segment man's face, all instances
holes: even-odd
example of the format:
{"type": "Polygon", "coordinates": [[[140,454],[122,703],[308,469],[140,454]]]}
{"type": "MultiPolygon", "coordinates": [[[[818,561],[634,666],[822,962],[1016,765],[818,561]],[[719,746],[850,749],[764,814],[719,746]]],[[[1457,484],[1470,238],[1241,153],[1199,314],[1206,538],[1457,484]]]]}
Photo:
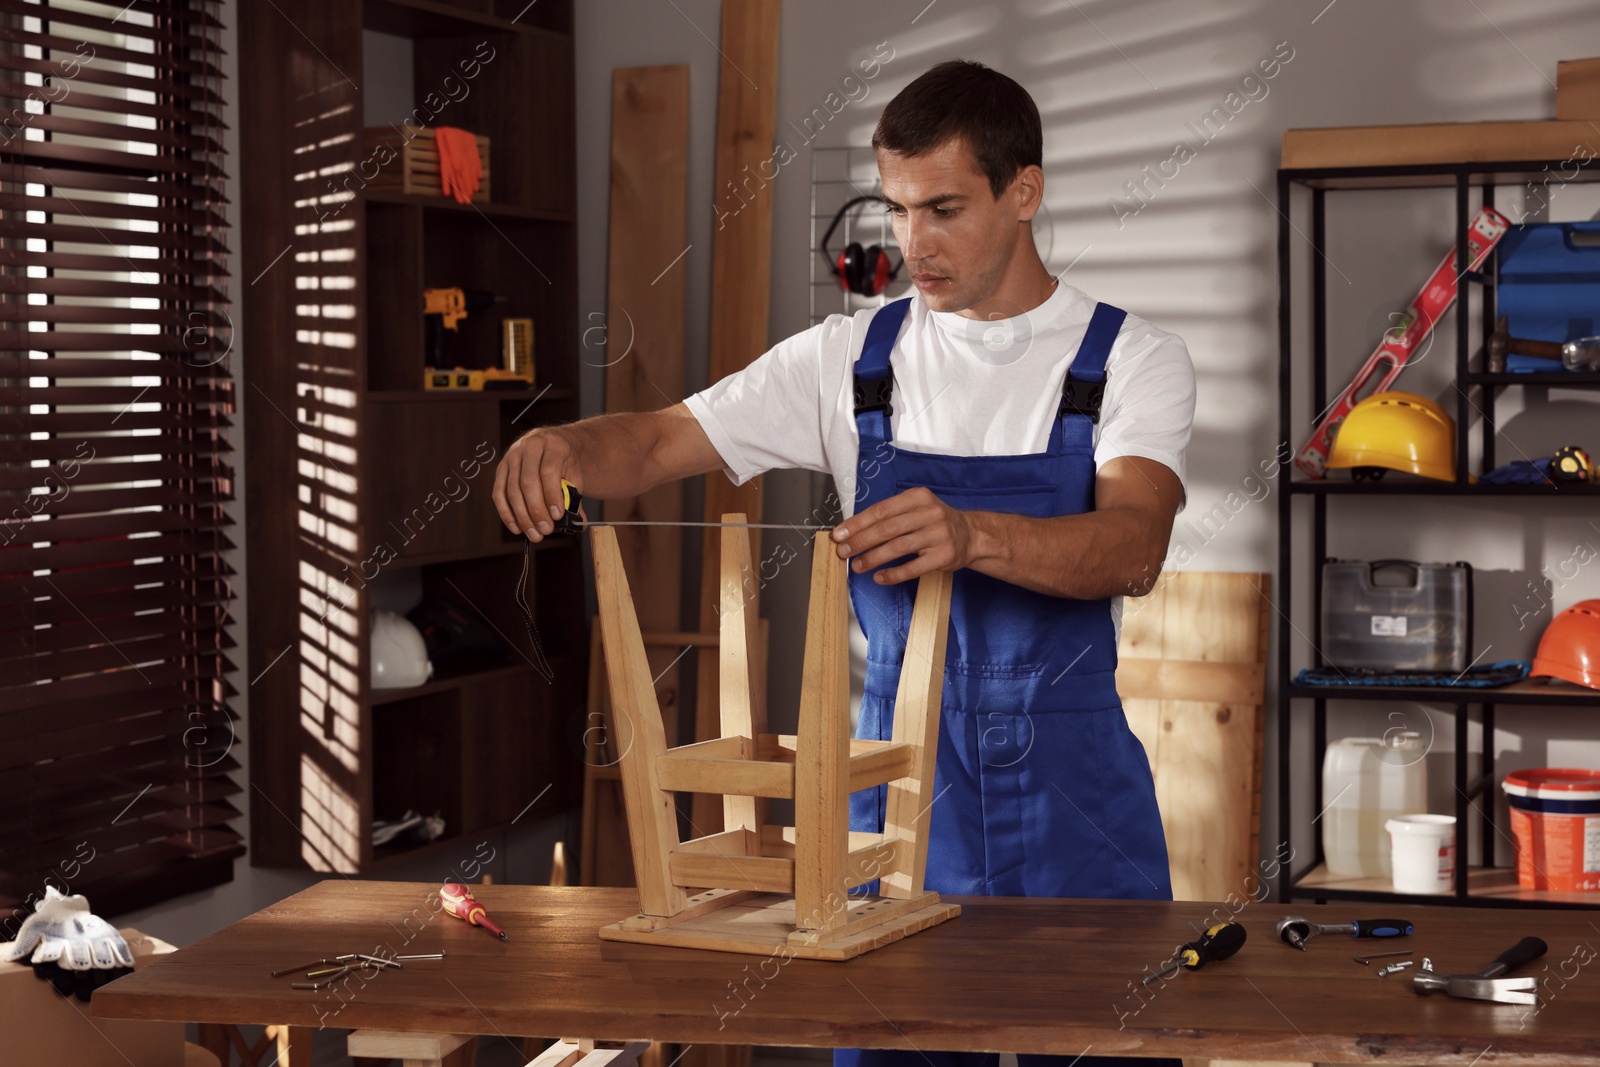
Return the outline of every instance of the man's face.
{"type": "Polygon", "coordinates": [[[985,303],[996,293],[1036,207],[1016,179],[997,200],[966,141],[955,139],[916,157],[879,149],[877,155],[883,195],[891,212],[892,227],[905,258],[905,269],[928,307],[937,311],[962,312],[985,303]]]}

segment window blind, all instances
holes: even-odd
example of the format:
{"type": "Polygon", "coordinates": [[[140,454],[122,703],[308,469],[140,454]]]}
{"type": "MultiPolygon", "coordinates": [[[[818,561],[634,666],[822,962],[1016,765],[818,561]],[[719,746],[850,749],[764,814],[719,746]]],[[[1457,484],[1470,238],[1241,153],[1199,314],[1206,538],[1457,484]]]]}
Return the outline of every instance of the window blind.
{"type": "Polygon", "coordinates": [[[0,914],[41,897],[46,884],[87,895],[98,914],[116,914],[228,879],[243,839],[229,824],[237,818],[229,627],[232,594],[225,506],[234,492],[228,435],[233,408],[220,30],[215,0],[0,0],[0,914]]]}

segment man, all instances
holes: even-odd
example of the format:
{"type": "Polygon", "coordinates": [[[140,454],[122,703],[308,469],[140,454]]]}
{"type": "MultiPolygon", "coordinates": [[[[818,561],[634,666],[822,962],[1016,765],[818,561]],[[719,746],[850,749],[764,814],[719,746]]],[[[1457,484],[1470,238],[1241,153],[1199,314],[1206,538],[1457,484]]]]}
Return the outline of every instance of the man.
{"type": "MultiPolygon", "coordinates": [[[[723,469],[738,483],[777,466],[829,471],[839,487],[844,519],[833,532],[869,648],[858,737],[888,739],[917,576],[938,568],[955,572],[926,886],[944,893],[1170,899],[1166,850],[1146,754],[1127,726],[1114,683],[1118,598],[1146,593],[1156,580],[1183,493],[1182,472],[1194,401],[1193,369],[1182,341],[1052,278],[1034,248],[1030,229],[1043,192],[1041,123],[1033,100],[1015,81],[976,63],[952,61],[933,67],[890,101],[874,133],[883,198],[918,297],[828,320],[775,346],[749,367],[664,412],[603,417],[530,433],[511,446],[497,471],[493,498],[507,526],[539,541],[561,515],[561,479],[598,498],[634,496],[664,481],[723,469]]],[[[953,1054],[839,1050],[838,1063],[961,1063],[953,1054]]],[[[851,796],[852,829],[882,830],[884,789],[851,796]]],[[[1124,981],[1107,976],[1113,998],[1124,981]]]]}

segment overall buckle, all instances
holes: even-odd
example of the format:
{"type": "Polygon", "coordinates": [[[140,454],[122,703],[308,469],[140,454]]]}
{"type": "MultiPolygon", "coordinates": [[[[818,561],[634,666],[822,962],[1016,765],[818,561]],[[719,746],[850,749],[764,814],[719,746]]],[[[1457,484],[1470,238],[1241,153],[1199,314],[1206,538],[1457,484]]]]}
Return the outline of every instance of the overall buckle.
{"type": "Polygon", "coordinates": [[[882,410],[887,414],[892,414],[891,400],[894,383],[892,373],[877,379],[864,379],[857,377],[854,381],[854,415],[859,417],[863,413],[882,410]]]}
{"type": "Polygon", "coordinates": [[[1058,417],[1070,414],[1087,416],[1093,424],[1098,424],[1105,386],[1105,382],[1089,382],[1073,379],[1069,376],[1066,382],[1058,411],[1058,417]]]}

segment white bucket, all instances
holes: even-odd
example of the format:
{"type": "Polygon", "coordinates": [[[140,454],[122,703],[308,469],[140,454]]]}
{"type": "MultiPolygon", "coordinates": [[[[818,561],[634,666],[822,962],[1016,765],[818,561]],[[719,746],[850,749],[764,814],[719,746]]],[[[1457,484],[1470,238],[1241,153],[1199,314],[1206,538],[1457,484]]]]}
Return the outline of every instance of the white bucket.
{"type": "Polygon", "coordinates": [[[1441,894],[1452,892],[1455,872],[1455,816],[1428,814],[1410,814],[1389,818],[1384,826],[1391,836],[1392,849],[1393,888],[1396,892],[1426,894],[1441,894]]]}

